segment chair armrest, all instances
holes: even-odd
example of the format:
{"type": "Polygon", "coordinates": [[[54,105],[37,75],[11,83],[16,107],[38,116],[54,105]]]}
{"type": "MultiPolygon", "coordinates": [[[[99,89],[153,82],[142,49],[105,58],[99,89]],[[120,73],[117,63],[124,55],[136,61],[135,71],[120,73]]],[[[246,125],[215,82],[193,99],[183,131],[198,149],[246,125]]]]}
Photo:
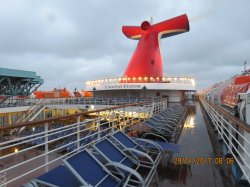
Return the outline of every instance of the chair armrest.
{"type": "MultiPolygon", "coordinates": [[[[144,152],[131,148],[126,148],[122,151],[126,152],[130,152],[138,154],[147,158],[152,164],[153,165],[155,165],[155,163],[153,159],[147,154],[144,152]]],[[[138,160],[139,162],[141,161],[139,160],[138,160]]]]}
{"type": "Polygon", "coordinates": [[[161,138],[163,141],[168,143],[168,141],[162,136],[158,134],[152,133],[146,133],[141,137],[143,138],[148,135],[150,135],[154,136],[158,138],[161,138]]]}
{"type": "Polygon", "coordinates": [[[110,162],[105,165],[106,167],[111,166],[119,168],[129,173],[130,174],[134,175],[139,181],[142,185],[142,186],[146,186],[146,184],[141,175],[136,171],[126,166],[116,162],[110,162]]]}
{"type": "MultiPolygon", "coordinates": [[[[150,144],[157,149],[158,149],[159,152],[164,152],[160,145],[151,140],[147,139],[137,138],[139,139],[134,139],[134,141],[140,141],[145,142],[149,144],[150,144]]],[[[142,147],[144,146],[142,145],[141,145],[142,147]]],[[[139,143],[138,145],[140,145],[139,143]]]]}

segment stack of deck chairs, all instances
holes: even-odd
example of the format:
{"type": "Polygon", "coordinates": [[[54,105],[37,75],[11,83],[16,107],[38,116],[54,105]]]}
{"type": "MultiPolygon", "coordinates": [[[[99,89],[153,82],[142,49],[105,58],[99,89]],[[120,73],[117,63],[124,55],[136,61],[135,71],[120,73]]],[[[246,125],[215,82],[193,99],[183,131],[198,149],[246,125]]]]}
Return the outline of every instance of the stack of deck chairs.
{"type": "Polygon", "coordinates": [[[155,115],[143,123],[143,125],[145,125],[151,129],[150,133],[153,134],[160,135],[164,137],[173,137],[175,134],[179,126],[182,122],[184,117],[185,117],[187,110],[187,109],[179,105],[173,105],[160,113],[155,115]]]}
{"type": "MultiPolygon", "coordinates": [[[[160,163],[166,164],[164,158],[164,154],[168,151],[178,152],[180,147],[166,142],[155,141],[147,139],[129,137],[129,136],[122,131],[118,130],[102,138],[98,141],[73,153],[70,156],[63,159],[63,164],[38,177],[29,183],[28,185],[32,184],[34,186],[58,186],[63,187],[94,186],[110,187],[115,186],[148,186],[152,184],[152,182],[158,183],[158,179],[157,168],[160,163]]],[[[175,105],[158,114],[143,123],[150,127],[156,135],[171,136],[175,133],[175,129],[181,121],[185,113],[185,109],[177,105],[175,105]]]]}
{"type": "Polygon", "coordinates": [[[64,159],[62,164],[35,179],[28,184],[32,184],[36,186],[57,186],[64,187],[95,186],[109,187],[116,186],[149,186],[153,179],[157,184],[158,180],[157,167],[162,160],[164,150],[162,150],[160,146],[152,142],[145,140],[151,146],[143,146],[121,131],[117,131],[107,137],[88,147],[64,159]]]}

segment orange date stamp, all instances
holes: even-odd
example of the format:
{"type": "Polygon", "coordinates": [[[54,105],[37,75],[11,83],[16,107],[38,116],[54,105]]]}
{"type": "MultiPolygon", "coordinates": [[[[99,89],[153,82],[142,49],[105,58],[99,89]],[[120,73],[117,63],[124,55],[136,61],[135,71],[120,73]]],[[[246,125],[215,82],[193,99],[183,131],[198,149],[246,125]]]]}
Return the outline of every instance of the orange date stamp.
{"type": "Polygon", "coordinates": [[[175,157],[173,163],[177,165],[184,164],[195,164],[200,165],[213,164],[220,165],[225,164],[230,165],[234,164],[234,158],[214,157],[216,158],[208,157],[175,157]]]}

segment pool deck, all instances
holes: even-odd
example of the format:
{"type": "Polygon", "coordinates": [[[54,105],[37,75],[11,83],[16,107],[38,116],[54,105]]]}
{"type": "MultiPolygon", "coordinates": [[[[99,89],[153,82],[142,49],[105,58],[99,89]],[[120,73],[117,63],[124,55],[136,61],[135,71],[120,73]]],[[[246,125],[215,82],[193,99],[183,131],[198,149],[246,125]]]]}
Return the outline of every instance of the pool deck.
{"type": "Polygon", "coordinates": [[[211,143],[205,120],[200,105],[197,101],[196,105],[195,110],[189,113],[185,122],[182,132],[178,141],[178,143],[181,147],[181,153],[174,153],[167,167],[163,167],[161,164],[158,168],[159,180],[159,186],[164,187],[206,187],[204,186],[213,187],[221,187],[238,186],[234,181],[227,162],[223,159],[222,165],[220,163],[220,159],[223,158],[214,152],[214,148],[211,143]]]}
{"type": "MultiPolygon", "coordinates": [[[[158,168],[159,183],[158,187],[229,187],[239,187],[234,180],[228,165],[224,159],[220,165],[219,161],[221,157],[218,151],[217,144],[214,143],[214,138],[210,139],[212,131],[206,123],[200,104],[197,102],[193,108],[189,113],[186,119],[181,133],[177,143],[180,145],[181,149],[180,153],[174,153],[169,161],[167,166],[160,164],[158,168]]],[[[45,172],[45,169],[43,168],[22,179],[9,184],[8,187],[19,186],[35,178],[45,172]]],[[[14,159],[9,160],[4,164],[15,164],[12,162],[20,162],[34,155],[39,155],[39,153],[43,151],[39,150],[28,155],[20,155],[14,159]]],[[[27,164],[20,169],[24,172],[32,168],[36,167],[46,159],[42,156],[40,160],[30,164],[27,168],[27,164]]],[[[13,171],[6,174],[9,179],[16,177],[17,173],[13,171]]],[[[53,164],[52,168],[61,163],[60,162],[53,164]]],[[[156,186],[156,182],[152,182],[150,186],[156,186]]],[[[52,155],[53,158],[58,155],[52,155]]]]}

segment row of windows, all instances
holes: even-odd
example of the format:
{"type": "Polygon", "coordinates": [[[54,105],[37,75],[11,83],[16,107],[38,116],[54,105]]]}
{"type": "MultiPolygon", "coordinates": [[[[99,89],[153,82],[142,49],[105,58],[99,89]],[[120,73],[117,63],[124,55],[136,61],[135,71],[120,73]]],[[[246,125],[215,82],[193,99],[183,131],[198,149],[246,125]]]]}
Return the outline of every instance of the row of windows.
{"type": "MultiPolygon", "coordinates": [[[[53,110],[44,110],[44,112],[41,112],[37,117],[37,119],[43,119],[43,117],[48,118],[53,116],[60,115],[75,113],[76,110],[72,109],[73,110],[69,109],[70,110],[64,109],[60,110],[60,109],[56,111],[52,109],[53,110]]],[[[3,126],[5,126],[9,125],[8,116],[8,114],[1,116],[0,117],[0,127],[3,126]]],[[[10,123],[14,123],[18,119],[20,118],[22,114],[21,113],[17,114],[13,113],[11,114],[10,115],[10,123]]]]}
{"type": "MultiPolygon", "coordinates": [[[[8,119],[8,115],[4,116],[0,116],[0,126],[7,126],[9,122],[8,119]]],[[[21,117],[21,114],[13,114],[11,115],[10,116],[10,122],[13,123],[14,122],[21,117]]]]}

